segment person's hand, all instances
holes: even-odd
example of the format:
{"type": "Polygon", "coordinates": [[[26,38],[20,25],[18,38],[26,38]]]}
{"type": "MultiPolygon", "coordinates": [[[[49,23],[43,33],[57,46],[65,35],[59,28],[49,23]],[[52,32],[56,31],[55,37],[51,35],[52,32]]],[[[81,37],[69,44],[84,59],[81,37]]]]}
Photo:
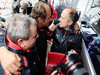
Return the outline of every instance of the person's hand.
{"type": "Polygon", "coordinates": [[[74,31],[76,34],[80,34],[80,28],[78,24],[76,23],[74,26],[74,31]]]}
{"type": "Polygon", "coordinates": [[[12,74],[16,75],[20,75],[21,73],[20,74],[21,66],[20,60],[21,60],[19,56],[16,54],[12,52],[9,51],[9,49],[8,51],[6,47],[0,47],[0,63],[5,71],[7,75],[12,75],[12,74]]]}
{"type": "Polygon", "coordinates": [[[49,27],[49,30],[52,31],[53,31],[57,28],[56,27],[54,24],[54,19],[49,27]]]}
{"type": "Polygon", "coordinates": [[[60,75],[58,74],[57,74],[57,70],[53,72],[52,71],[51,75],[60,75]]]}

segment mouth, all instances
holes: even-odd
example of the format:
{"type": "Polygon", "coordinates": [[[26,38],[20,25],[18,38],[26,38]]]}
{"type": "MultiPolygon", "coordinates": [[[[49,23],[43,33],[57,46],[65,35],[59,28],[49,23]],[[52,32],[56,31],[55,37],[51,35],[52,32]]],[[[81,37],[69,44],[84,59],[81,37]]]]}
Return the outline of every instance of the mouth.
{"type": "Polygon", "coordinates": [[[62,22],[60,22],[60,24],[61,26],[62,22]]]}

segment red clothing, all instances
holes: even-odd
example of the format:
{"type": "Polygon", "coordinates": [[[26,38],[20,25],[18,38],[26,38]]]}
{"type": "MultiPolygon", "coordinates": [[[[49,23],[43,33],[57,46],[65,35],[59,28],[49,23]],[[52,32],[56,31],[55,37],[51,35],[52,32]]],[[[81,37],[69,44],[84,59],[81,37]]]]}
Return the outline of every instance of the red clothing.
{"type": "Polygon", "coordinates": [[[6,44],[10,47],[16,50],[20,49],[21,50],[28,52],[31,52],[29,50],[25,50],[21,47],[14,43],[10,40],[7,34],[6,35],[6,44]]]}
{"type": "Polygon", "coordinates": [[[52,19],[55,19],[57,17],[57,13],[53,6],[51,4],[50,6],[53,12],[52,17],[52,19]]]}
{"type": "Polygon", "coordinates": [[[7,34],[6,35],[6,44],[10,47],[14,49],[23,49],[21,47],[12,42],[9,38],[7,34]]]}
{"type": "MultiPolygon", "coordinates": [[[[31,52],[29,50],[25,50],[16,44],[12,42],[9,38],[7,34],[6,35],[6,43],[7,45],[15,50],[23,50],[27,52],[31,52]]],[[[28,66],[27,62],[26,57],[23,56],[24,62],[24,66],[27,67],[28,66]]]]}

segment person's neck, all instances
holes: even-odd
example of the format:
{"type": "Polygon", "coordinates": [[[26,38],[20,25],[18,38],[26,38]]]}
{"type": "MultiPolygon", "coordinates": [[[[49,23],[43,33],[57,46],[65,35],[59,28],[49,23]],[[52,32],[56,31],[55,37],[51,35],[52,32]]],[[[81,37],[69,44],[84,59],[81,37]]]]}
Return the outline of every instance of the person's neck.
{"type": "Polygon", "coordinates": [[[69,30],[70,27],[67,27],[63,29],[67,30],[65,31],[69,30]]]}
{"type": "Polygon", "coordinates": [[[38,28],[42,28],[42,25],[38,24],[38,28]]]}
{"type": "Polygon", "coordinates": [[[43,24],[42,24],[38,22],[38,28],[43,28],[44,27],[43,24]]]}

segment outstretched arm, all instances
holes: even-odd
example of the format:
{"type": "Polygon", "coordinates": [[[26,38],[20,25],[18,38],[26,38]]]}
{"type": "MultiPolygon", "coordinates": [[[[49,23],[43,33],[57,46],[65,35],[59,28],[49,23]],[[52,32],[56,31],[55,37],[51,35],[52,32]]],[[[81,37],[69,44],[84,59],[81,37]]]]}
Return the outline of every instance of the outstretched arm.
{"type": "Polygon", "coordinates": [[[18,75],[20,75],[21,74],[19,70],[21,70],[21,66],[20,68],[21,65],[20,60],[21,60],[19,56],[18,55],[14,53],[9,51],[8,49],[7,51],[7,48],[3,46],[4,47],[0,47],[0,63],[5,71],[7,75],[12,75],[12,73],[18,75]]]}

